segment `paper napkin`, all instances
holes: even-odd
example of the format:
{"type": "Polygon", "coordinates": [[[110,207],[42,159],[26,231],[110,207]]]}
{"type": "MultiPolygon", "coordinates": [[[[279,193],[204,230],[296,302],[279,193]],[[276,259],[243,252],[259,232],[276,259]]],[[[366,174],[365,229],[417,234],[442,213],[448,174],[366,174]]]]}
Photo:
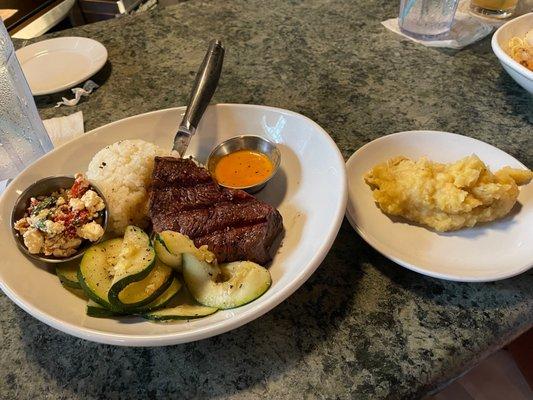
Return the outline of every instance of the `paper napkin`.
{"type": "Polygon", "coordinates": [[[84,133],[84,129],[83,114],[81,110],[65,117],[59,117],[43,120],[43,123],[54,146],[55,147],[67,142],[84,133]]]}

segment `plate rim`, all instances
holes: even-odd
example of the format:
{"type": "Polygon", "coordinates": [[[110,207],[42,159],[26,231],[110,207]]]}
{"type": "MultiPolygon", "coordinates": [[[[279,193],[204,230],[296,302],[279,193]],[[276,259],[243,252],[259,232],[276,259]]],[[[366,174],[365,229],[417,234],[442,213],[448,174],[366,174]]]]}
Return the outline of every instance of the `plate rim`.
{"type": "Polygon", "coordinates": [[[346,210],[346,216],[353,229],[362,237],[364,241],[381,254],[395,263],[405,268],[420,274],[443,280],[457,282],[469,282],[473,283],[492,282],[510,278],[521,274],[533,267],[533,261],[510,273],[502,273],[488,277],[458,277],[451,274],[445,274],[429,271],[425,267],[412,264],[392,255],[387,251],[386,246],[383,241],[368,233],[357,224],[354,217],[351,213],[352,209],[351,205],[350,178],[350,165],[354,163],[357,156],[367,149],[370,145],[380,141],[386,140],[391,136],[408,136],[414,134],[444,134],[468,139],[493,148],[511,158],[524,168],[528,169],[524,164],[511,155],[500,149],[488,143],[478,139],[455,133],[443,131],[429,130],[413,130],[392,133],[377,138],[363,145],[352,154],[346,162],[346,170],[348,182],[348,200],[346,210]]]}
{"type": "MultiPolygon", "coordinates": [[[[20,60],[19,55],[27,52],[31,52],[31,48],[39,45],[46,44],[46,42],[71,42],[74,40],[81,40],[103,50],[103,56],[99,62],[94,64],[94,68],[90,68],[89,72],[70,82],[52,89],[36,91],[32,90],[30,83],[28,82],[32,95],[37,96],[45,95],[62,92],[86,80],[97,73],[105,64],[108,59],[108,52],[106,47],[100,42],[94,39],[80,36],[66,36],[55,38],[47,39],[33,43],[16,50],[16,54],[22,70],[24,74],[24,63],[20,60]]],[[[77,53],[81,52],[70,49],[77,53]]]]}
{"type": "MultiPolygon", "coordinates": [[[[307,281],[320,265],[327,255],[338,235],[345,213],[348,196],[348,185],[344,159],[338,147],[327,131],[307,116],[285,109],[262,105],[231,103],[221,103],[208,106],[214,108],[218,107],[225,108],[237,107],[250,108],[261,108],[303,118],[315,126],[318,130],[330,143],[336,154],[339,165],[340,179],[342,183],[339,189],[341,193],[339,205],[331,224],[329,232],[324,241],[318,248],[305,269],[292,281],[277,292],[257,309],[252,308],[240,314],[204,327],[197,328],[193,331],[185,331],[169,333],[136,335],[132,334],[121,334],[102,331],[69,323],[36,309],[18,298],[15,292],[0,278],[0,288],[12,301],[29,314],[49,326],[78,338],[105,344],[134,347],[147,347],[172,345],[196,341],[224,333],[242,326],[260,317],[273,309],[289,297],[307,281]]],[[[127,117],[98,127],[73,140],[78,140],[101,129],[111,127],[124,121],[138,118],[143,116],[173,111],[184,111],[186,107],[182,106],[156,110],[127,117]]],[[[63,147],[63,144],[41,158],[48,157],[63,147]]],[[[23,176],[24,170],[14,179],[14,183],[23,176]]],[[[0,196],[0,204],[6,201],[4,196],[0,196]]]]}

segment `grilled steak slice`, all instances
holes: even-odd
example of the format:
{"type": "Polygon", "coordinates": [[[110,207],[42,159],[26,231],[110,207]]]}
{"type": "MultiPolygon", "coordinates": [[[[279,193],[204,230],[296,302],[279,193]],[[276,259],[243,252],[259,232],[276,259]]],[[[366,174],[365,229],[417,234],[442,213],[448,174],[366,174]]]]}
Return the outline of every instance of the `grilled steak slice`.
{"type": "Polygon", "coordinates": [[[156,157],[150,199],[150,213],[154,231],[173,230],[189,236],[197,246],[206,245],[216,255],[218,262],[228,262],[242,260],[248,260],[263,264],[271,260],[269,251],[275,239],[282,230],[282,217],[276,209],[241,190],[234,190],[221,187],[214,181],[206,169],[198,166],[191,160],[171,157],[156,157]]]}

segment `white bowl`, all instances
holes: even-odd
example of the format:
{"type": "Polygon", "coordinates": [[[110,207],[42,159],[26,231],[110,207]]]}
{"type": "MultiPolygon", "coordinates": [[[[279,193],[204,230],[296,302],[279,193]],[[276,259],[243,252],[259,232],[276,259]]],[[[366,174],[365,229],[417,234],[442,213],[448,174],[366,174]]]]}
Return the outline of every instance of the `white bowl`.
{"type": "Polygon", "coordinates": [[[533,94],[533,72],[513,59],[510,55],[509,42],[511,38],[515,37],[524,38],[527,32],[533,29],[533,12],[511,20],[500,27],[494,34],[491,42],[493,51],[506,71],[516,82],[530,93],[533,94]]]}
{"type": "Polygon", "coordinates": [[[326,132],[310,119],[290,111],[262,106],[226,104],[208,107],[196,134],[191,141],[188,152],[204,163],[213,147],[224,140],[236,135],[251,134],[262,136],[276,143],[282,154],[282,162],[277,174],[257,196],[278,208],[284,219],[285,234],[283,242],[269,268],[273,279],[272,287],[260,298],[240,308],[217,312],[211,316],[189,322],[155,323],[132,318],[122,319],[103,319],[87,317],[85,313],[86,302],[63,288],[55,275],[25,257],[19,250],[11,233],[10,220],[11,210],[19,193],[39,178],[52,175],[68,175],[85,170],[93,155],[103,147],[122,139],[143,139],[170,149],[177,126],[183,115],[184,108],[161,110],[124,119],[94,130],[56,149],[35,162],[9,184],[0,201],[0,242],[3,246],[0,261],[0,286],[6,295],[26,311],[46,324],[72,335],[97,342],[130,346],[153,346],[174,344],[197,340],[225,332],[240,326],[262,315],[283,301],[307,280],[324,259],[336,236],[344,215],[347,197],[346,175],[344,161],[336,145],[326,132]]]}

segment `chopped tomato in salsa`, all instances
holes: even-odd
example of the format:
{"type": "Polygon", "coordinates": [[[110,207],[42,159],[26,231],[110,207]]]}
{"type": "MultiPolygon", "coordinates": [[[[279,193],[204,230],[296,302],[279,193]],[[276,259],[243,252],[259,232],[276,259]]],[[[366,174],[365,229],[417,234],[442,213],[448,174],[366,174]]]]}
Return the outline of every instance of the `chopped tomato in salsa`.
{"type": "Polygon", "coordinates": [[[70,191],[70,196],[75,198],[79,198],[88,190],[89,186],[88,182],[86,180],[77,178],[76,179],[70,191]]]}

